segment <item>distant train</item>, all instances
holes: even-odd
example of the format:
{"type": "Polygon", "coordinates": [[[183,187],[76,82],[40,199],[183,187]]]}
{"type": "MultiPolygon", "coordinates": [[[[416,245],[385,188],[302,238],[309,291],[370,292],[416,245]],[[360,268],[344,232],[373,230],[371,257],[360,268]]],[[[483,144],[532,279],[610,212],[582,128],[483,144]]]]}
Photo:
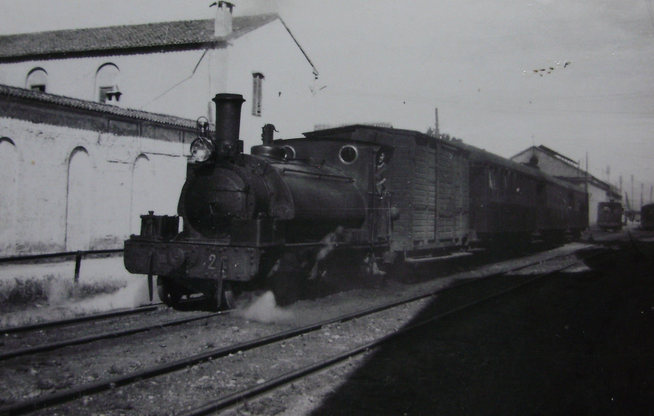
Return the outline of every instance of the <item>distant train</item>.
{"type": "Polygon", "coordinates": [[[250,155],[243,153],[239,132],[242,96],[234,94],[218,94],[214,99],[217,109],[215,138],[203,133],[191,145],[186,182],[182,190],[176,216],[142,215],[142,231],[125,242],[125,267],[132,273],[148,274],[151,288],[153,276],[157,276],[159,296],[168,306],[177,307],[182,299],[203,295],[214,308],[233,308],[239,292],[270,287],[280,299],[308,281],[320,281],[358,270],[374,276],[384,269],[412,258],[427,259],[467,248],[473,244],[524,243],[536,237],[559,242],[568,234],[579,235],[588,225],[588,197],[582,188],[553,178],[530,166],[524,166],[462,143],[443,140],[414,131],[357,125],[305,133],[304,138],[273,141],[271,125],[264,126],[263,144],[252,148],[250,155]],[[183,218],[183,230],[178,233],[179,217],[183,218]]]}
{"type": "Polygon", "coordinates": [[[624,212],[622,204],[619,202],[611,201],[613,202],[600,202],[598,205],[598,217],[597,224],[600,229],[605,230],[621,230],[623,225],[623,216],[624,212]]]}
{"type": "Polygon", "coordinates": [[[648,230],[654,230],[654,204],[648,204],[641,207],[641,229],[648,230]]]}

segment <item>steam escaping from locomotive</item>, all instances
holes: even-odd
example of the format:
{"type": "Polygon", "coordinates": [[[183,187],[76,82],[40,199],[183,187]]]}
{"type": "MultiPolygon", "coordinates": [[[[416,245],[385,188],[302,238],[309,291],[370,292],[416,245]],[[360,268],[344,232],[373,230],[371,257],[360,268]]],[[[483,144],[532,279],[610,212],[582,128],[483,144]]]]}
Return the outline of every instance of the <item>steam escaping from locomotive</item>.
{"type": "Polygon", "coordinates": [[[294,313],[278,306],[276,302],[274,293],[272,291],[268,291],[256,298],[248,305],[243,309],[238,309],[235,314],[238,316],[250,321],[254,321],[264,323],[289,323],[294,321],[295,317],[294,313]]]}

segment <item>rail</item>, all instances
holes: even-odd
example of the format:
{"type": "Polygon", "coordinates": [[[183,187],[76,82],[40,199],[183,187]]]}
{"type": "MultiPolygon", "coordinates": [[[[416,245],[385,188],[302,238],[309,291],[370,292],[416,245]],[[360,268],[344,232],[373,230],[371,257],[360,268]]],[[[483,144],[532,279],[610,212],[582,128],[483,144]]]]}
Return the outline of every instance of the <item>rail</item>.
{"type": "MultiPolygon", "coordinates": [[[[181,370],[205,362],[221,358],[320,330],[329,325],[351,321],[415,301],[441,295],[445,292],[455,292],[458,288],[474,285],[480,281],[475,279],[457,285],[453,285],[427,293],[421,293],[384,304],[312,323],[236,344],[228,345],[193,355],[188,355],[177,360],[165,362],[149,368],[142,368],[130,373],[97,380],[53,393],[23,400],[0,408],[0,415],[18,415],[61,404],[86,396],[128,385],[132,383],[181,370]]],[[[321,362],[304,367],[255,386],[218,399],[186,412],[185,416],[205,415],[221,410],[228,406],[293,381],[368,350],[393,339],[398,338],[426,324],[440,320],[464,310],[520,288],[572,266],[589,257],[585,257],[570,264],[560,267],[553,271],[527,279],[519,278],[520,282],[514,286],[506,287],[496,293],[444,312],[400,329],[398,331],[321,362]]],[[[531,267],[543,261],[539,261],[507,270],[484,275],[484,280],[531,267]]],[[[569,252],[546,260],[569,256],[569,252]]],[[[595,253],[590,256],[596,256],[602,253],[595,253]]]]}
{"type": "Polygon", "coordinates": [[[74,281],[77,285],[79,281],[79,276],[82,258],[87,255],[105,254],[122,253],[124,249],[107,249],[103,250],[92,250],[69,252],[65,252],[31,255],[0,258],[0,264],[13,262],[17,262],[62,257],[75,257],[75,272],[74,281]]]}

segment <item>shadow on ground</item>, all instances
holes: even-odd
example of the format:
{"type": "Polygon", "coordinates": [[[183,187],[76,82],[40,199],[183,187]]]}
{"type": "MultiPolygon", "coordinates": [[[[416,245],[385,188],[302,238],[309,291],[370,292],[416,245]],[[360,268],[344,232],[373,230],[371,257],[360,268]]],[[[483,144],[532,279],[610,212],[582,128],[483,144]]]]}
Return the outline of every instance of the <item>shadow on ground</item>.
{"type": "MultiPolygon", "coordinates": [[[[412,332],[410,336],[386,344],[378,350],[336,391],[327,398],[312,416],[333,415],[648,415],[654,406],[654,245],[624,243],[589,264],[587,271],[561,274],[544,283],[535,285],[521,296],[514,296],[459,315],[453,319],[412,332]]],[[[414,321],[420,320],[442,307],[436,299],[414,321]]]]}

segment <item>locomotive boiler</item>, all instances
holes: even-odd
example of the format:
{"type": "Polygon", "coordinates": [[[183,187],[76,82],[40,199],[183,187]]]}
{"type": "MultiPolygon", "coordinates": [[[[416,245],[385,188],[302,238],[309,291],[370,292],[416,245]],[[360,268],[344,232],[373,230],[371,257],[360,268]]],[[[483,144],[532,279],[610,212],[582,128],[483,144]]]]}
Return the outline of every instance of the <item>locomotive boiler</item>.
{"type": "Polygon", "coordinates": [[[200,294],[210,301],[213,308],[233,308],[236,293],[252,288],[269,287],[276,291],[278,296],[296,284],[292,277],[302,270],[310,278],[324,272],[317,265],[327,253],[343,243],[363,257],[383,251],[388,244],[388,229],[371,222],[370,210],[382,208],[380,193],[371,192],[369,184],[323,160],[312,158],[303,159],[290,154],[291,148],[273,144],[267,137],[263,145],[253,147],[251,155],[244,154],[239,136],[240,114],[243,97],[235,94],[219,94],[214,99],[216,106],[216,128],[215,139],[204,133],[192,143],[187,168],[187,176],[178,204],[178,217],[143,215],[141,234],[132,236],[125,244],[125,265],[128,271],[148,275],[152,294],[153,277],[157,276],[158,293],[163,302],[176,307],[182,298],[200,294]],[[183,219],[183,230],[177,233],[179,218],[183,219]]]}

